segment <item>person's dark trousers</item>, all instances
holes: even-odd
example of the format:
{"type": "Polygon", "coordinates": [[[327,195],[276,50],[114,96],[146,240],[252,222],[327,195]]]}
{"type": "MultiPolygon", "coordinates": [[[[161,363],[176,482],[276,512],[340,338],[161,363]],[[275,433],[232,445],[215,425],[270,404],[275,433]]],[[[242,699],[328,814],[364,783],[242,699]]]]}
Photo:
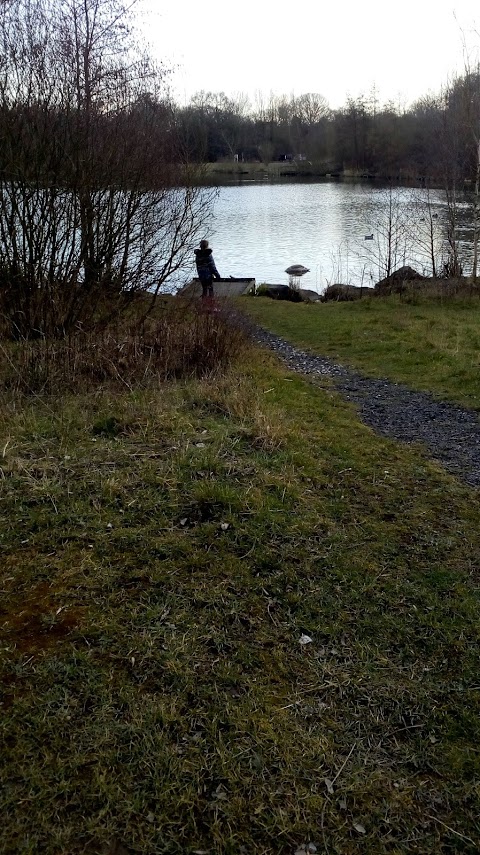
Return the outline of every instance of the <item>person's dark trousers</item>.
{"type": "Polygon", "coordinates": [[[211,277],[209,280],[201,280],[202,290],[202,299],[209,297],[213,299],[213,281],[211,277]]]}

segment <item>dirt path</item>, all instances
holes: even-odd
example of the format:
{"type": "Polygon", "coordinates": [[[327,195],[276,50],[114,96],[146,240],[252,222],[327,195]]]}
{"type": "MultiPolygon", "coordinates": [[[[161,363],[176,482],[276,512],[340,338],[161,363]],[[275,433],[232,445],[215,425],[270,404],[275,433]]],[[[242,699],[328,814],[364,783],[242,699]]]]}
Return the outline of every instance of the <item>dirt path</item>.
{"type": "Polygon", "coordinates": [[[438,461],[448,470],[471,486],[480,487],[480,419],[476,413],[448,403],[436,401],[430,394],[411,390],[404,386],[390,381],[367,378],[328,359],[297,348],[281,338],[260,328],[256,328],[251,332],[255,341],[275,352],[289,368],[306,375],[320,375],[330,377],[344,398],[355,405],[363,422],[380,434],[408,443],[417,442],[423,444],[431,457],[438,461]]]}

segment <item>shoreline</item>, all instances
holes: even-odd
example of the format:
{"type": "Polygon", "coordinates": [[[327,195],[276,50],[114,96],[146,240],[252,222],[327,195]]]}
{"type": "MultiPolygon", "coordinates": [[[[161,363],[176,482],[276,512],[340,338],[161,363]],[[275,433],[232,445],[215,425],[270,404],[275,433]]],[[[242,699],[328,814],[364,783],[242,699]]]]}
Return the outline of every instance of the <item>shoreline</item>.
{"type": "MultiPolygon", "coordinates": [[[[349,169],[327,162],[281,162],[273,161],[267,164],[258,162],[228,162],[204,163],[202,167],[206,178],[218,180],[225,179],[239,181],[266,181],[282,179],[306,179],[345,182],[361,182],[384,183],[418,187],[428,187],[434,189],[442,189],[442,183],[428,176],[408,174],[399,170],[392,174],[374,173],[364,170],[349,169]]],[[[465,180],[464,189],[469,190],[469,184],[465,180]]]]}

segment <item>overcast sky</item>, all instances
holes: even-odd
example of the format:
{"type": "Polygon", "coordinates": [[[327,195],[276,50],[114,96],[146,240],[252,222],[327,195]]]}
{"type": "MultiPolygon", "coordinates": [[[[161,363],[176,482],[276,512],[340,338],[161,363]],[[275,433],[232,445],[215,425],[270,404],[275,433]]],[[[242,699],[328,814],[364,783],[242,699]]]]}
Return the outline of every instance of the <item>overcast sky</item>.
{"type": "Polygon", "coordinates": [[[311,0],[292,2],[265,0],[211,0],[207,3],[190,0],[141,0],[143,27],[154,54],[176,68],[171,82],[176,98],[183,105],[198,90],[224,91],[228,95],[245,92],[254,102],[255,92],[299,95],[307,91],[323,94],[333,108],[343,106],[348,95],[368,94],[375,85],[380,103],[391,100],[406,106],[429,91],[438,91],[454,72],[463,68],[462,40],[466,42],[470,62],[478,62],[480,43],[480,3],[476,0],[401,0],[394,4],[385,0],[345,0],[338,2],[311,0]]]}

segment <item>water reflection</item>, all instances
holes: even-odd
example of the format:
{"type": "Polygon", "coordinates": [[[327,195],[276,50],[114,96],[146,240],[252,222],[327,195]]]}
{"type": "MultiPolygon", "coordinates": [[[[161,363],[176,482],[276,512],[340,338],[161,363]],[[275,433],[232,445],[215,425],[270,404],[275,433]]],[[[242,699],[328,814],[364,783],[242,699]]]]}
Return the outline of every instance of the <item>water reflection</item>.
{"type": "MultiPolygon", "coordinates": [[[[257,282],[286,283],[288,278],[284,271],[291,264],[302,264],[311,271],[302,278],[302,287],[321,291],[331,282],[347,282],[371,286],[384,275],[388,245],[396,247],[393,268],[407,264],[426,274],[430,274],[432,249],[440,271],[446,236],[446,195],[440,190],[429,190],[427,208],[421,204],[427,198],[424,190],[401,187],[390,190],[361,184],[296,182],[249,184],[222,187],[215,209],[215,218],[210,237],[221,276],[254,276],[257,282]],[[365,237],[374,233],[374,240],[365,241],[365,237]]],[[[463,201],[458,208],[460,252],[467,273],[471,250],[472,230],[469,205],[463,201]]]]}

